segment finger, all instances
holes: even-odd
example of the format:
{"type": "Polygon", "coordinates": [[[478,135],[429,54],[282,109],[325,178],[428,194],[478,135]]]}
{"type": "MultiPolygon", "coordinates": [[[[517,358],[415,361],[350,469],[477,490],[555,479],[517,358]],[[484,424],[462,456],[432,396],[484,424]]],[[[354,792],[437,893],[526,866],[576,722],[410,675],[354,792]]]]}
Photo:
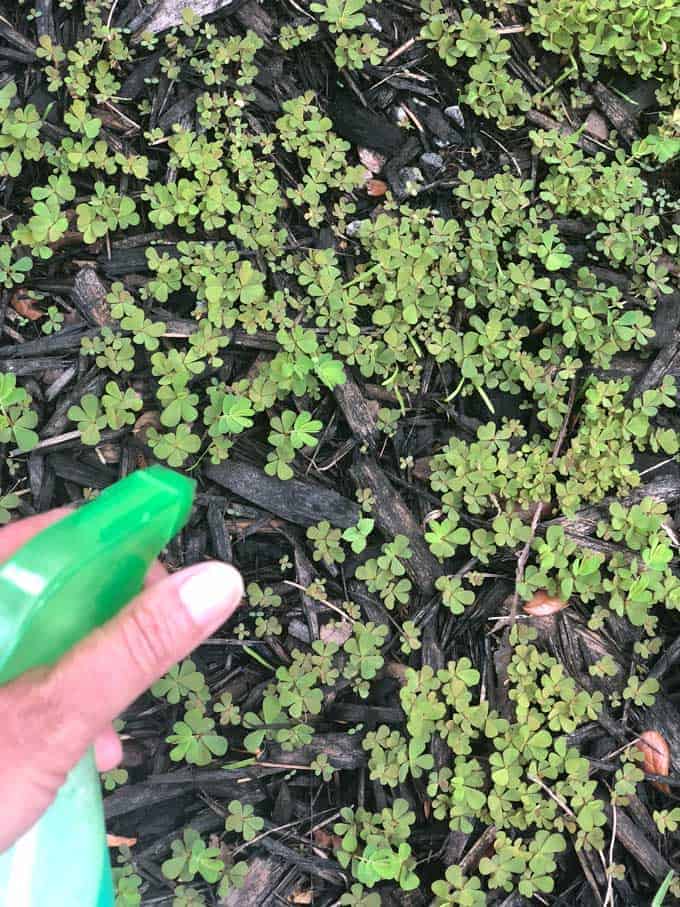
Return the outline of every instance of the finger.
{"type": "Polygon", "coordinates": [[[103,772],[109,771],[118,766],[122,759],[123,752],[122,748],[122,744],[116,732],[110,725],[100,733],[95,740],[94,745],[95,759],[98,771],[103,772]]]}
{"type": "Polygon", "coordinates": [[[0,530],[0,562],[4,562],[35,535],[74,511],[66,506],[14,522],[0,530]]]}
{"type": "Polygon", "coordinates": [[[49,703],[47,732],[50,749],[77,760],[100,732],[159,677],[229,618],[238,605],[243,594],[242,579],[234,567],[215,561],[194,566],[169,576],[145,590],[117,616],[76,646],[48,673],[42,693],[43,702],[49,703]]]}
{"type": "Polygon", "coordinates": [[[152,586],[166,578],[169,575],[166,569],[159,560],[154,560],[145,577],[144,582],[144,588],[152,586]]]}

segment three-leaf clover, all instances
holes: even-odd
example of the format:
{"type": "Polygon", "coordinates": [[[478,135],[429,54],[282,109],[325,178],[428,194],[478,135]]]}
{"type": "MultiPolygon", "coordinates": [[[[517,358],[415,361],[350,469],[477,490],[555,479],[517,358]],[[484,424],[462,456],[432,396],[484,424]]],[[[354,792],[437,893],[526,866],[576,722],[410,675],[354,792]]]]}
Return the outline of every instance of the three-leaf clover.
{"type": "Polygon", "coordinates": [[[166,460],[171,467],[178,467],[184,464],[189,455],[196,453],[200,448],[200,438],[192,433],[189,425],[182,423],[177,427],[176,431],[160,434],[153,427],[149,429],[147,439],[155,454],[159,459],[166,460]]]}
{"type": "Polygon", "coordinates": [[[220,878],[224,870],[224,863],[221,858],[220,849],[216,847],[208,847],[199,834],[195,829],[189,827],[184,830],[182,839],[173,841],[171,845],[172,856],[162,864],[162,873],[167,879],[191,882],[198,873],[206,882],[214,883],[220,878]]]}
{"type": "Polygon", "coordinates": [[[74,405],[69,408],[67,415],[70,420],[76,422],[78,431],[84,444],[97,445],[101,439],[101,430],[107,426],[107,417],[103,410],[99,399],[93,394],[87,394],[81,398],[80,405],[74,405]]]}
{"type": "Polygon", "coordinates": [[[190,659],[185,659],[184,661],[171,667],[167,674],[152,685],[151,690],[152,694],[158,697],[164,697],[170,704],[176,704],[193,692],[202,698],[207,691],[204,675],[196,669],[195,663],[190,659]]]}
{"type": "Polygon", "coordinates": [[[225,823],[225,830],[240,833],[245,841],[251,841],[264,826],[264,819],[255,815],[253,806],[249,804],[242,804],[238,799],[230,802],[228,806],[229,814],[226,818],[225,823]]]}
{"type": "Polygon", "coordinates": [[[372,844],[368,844],[361,855],[356,857],[353,863],[354,874],[358,880],[369,887],[373,887],[378,881],[393,879],[398,879],[403,865],[412,853],[409,845],[402,842],[396,852],[390,848],[372,844]]]}
{"type": "Polygon", "coordinates": [[[248,398],[225,393],[222,403],[222,414],[218,421],[218,428],[221,433],[239,433],[253,426],[253,419],[254,411],[251,403],[248,398]]]}
{"type": "Polygon", "coordinates": [[[179,761],[183,759],[188,763],[200,766],[204,766],[210,763],[214,756],[223,756],[227,750],[227,742],[225,738],[214,733],[215,721],[207,716],[199,709],[193,708],[186,712],[183,720],[175,723],[173,727],[173,733],[167,737],[167,742],[174,745],[169,757],[174,761],[179,761]]]}

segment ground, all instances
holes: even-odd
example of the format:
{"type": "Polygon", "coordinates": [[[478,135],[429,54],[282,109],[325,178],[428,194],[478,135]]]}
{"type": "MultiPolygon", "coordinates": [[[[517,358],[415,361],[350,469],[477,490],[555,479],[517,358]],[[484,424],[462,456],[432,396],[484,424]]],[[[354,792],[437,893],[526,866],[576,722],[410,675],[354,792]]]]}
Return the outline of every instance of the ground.
{"type": "Polygon", "coordinates": [[[0,4],[0,326],[1,520],[85,500],[131,471],[160,461],[197,479],[191,522],[163,554],[171,570],[210,557],[233,562],[244,573],[248,595],[237,616],[121,716],[124,766],[102,778],[119,907],[298,903],[320,905],[654,905],[674,903],[680,816],[674,793],[680,784],[678,502],[680,498],[675,378],[680,360],[677,185],[680,9],[668,0],[629,3],[531,0],[527,5],[347,0],[39,0],[0,4]]]}

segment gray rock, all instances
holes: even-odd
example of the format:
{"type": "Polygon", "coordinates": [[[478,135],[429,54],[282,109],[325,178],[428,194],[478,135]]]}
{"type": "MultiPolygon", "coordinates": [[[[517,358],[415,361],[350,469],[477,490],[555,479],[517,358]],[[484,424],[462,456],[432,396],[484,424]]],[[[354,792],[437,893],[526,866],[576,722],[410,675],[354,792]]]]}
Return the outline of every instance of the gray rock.
{"type": "Polygon", "coordinates": [[[459,128],[464,129],[465,127],[465,120],[461,108],[457,105],[452,105],[444,109],[444,114],[456,123],[459,128]]]}
{"type": "Polygon", "coordinates": [[[434,180],[444,167],[444,161],[441,155],[431,152],[426,152],[420,156],[419,161],[423,172],[427,180],[434,180]]]}

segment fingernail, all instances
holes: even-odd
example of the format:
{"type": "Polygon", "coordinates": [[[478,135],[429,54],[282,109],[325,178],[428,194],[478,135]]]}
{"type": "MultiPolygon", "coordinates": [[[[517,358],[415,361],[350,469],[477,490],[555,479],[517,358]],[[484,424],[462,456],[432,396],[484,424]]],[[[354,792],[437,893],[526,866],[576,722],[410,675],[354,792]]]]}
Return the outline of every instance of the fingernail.
{"type": "Polygon", "coordinates": [[[191,575],[184,579],[179,589],[179,597],[192,619],[198,624],[206,626],[217,625],[228,618],[239,603],[243,595],[243,582],[239,573],[232,566],[214,561],[192,569],[191,575]]]}

